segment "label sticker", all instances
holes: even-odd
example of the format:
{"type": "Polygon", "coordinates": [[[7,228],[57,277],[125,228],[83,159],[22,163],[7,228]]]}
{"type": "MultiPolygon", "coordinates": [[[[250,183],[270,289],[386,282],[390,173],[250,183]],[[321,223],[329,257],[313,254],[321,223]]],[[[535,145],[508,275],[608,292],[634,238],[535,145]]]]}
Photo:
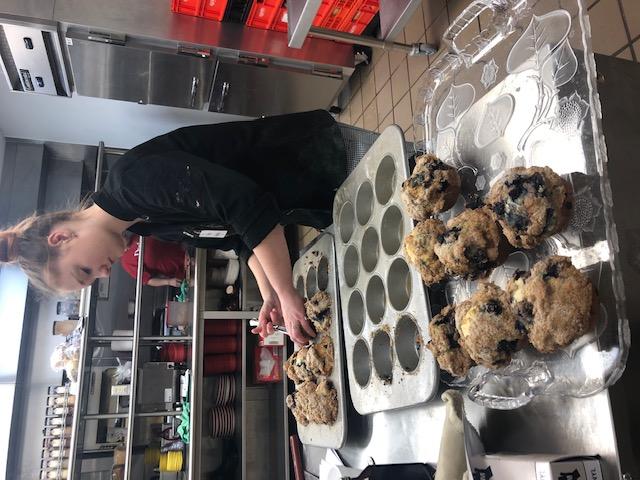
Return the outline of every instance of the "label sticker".
{"type": "Polygon", "coordinates": [[[223,238],[227,235],[227,230],[202,230],[199,235],[200,238],[223,238]]]}
{"type": "Polygon", "coordinates": [[[73,42],[72,38],[68,38],[67,36],[66,40],[66,44],[69,46],[73,46],[73,42]]]}

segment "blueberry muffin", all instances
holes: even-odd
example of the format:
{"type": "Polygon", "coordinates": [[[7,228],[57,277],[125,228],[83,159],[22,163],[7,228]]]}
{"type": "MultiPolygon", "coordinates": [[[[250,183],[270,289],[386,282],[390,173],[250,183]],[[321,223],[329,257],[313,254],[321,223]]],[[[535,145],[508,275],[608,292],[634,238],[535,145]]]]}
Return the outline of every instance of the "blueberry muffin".
{"type": "Polygon", "coordinates": [[[523,248],[532,248],[541,243],[542,240],[564,229],[568,222],[572,205],[572,190],[570,185],[548,167],[518,167],[508,170],[506,175],[493,185],[487,197],[486,202],[500,224],[507,239],[513,246],[523,248]]]}
{"type": "Polygon", "coordinates": [[[419,271],[424,283],[429,286],[443,281],[446,277],[445,268],[436,255],[434,250],[438,237],[444,234],[445,230],[444,224],[440,221],[436,219],[427,219],[417,224],[410,234],[404,239],[404,249],[408,262],[419,271]]]}
{"type": "Polygon", "coordinates": [[[334,348],[331,338],[327,335],[322,335],[315,343],[302,347],[291,355],[285,364],[285,372],[290,379],[296,383],[301,383],[308,380],[313,380],[322,376],[327,376],[332,373],[334,362],[334,348]]]}
{"type": "Polygon", "coordinates": [[[305,426],[311,423],[331,425],[335,423],[337,416],[338,405],[337,400],[337,393],[334,387],[327,380],[322,380],[316,384],[313,380],[302,383],[295,392],[287,396],[286,403],[299,424],[305,426]]]}
{"type": "Polygon", "coordinates": [[[407,213],[416,220],[424,220],[435,214],[449,209],[454,205],[460,192],[461,181],[457,171],[452,167],[444,163],[431,153],[418,157],[412,175],[402,183],[401,197],[405,206],[407,213]]]}
{"type": "Polygon", "coordinates": [[[455,307],[450,305],[446,307],[437,315],[433,317],[429,325],[430,340],[427,346],[437,360],[440,367],[454,376],[465,376],[470,368],[475,364],[467,352],[461,346],[459,342],[460,337],[455,325],[455,307]]]}
{"type": "Polygon", "coordinates": [[[331,324],[331,299],[328,293],[324,291],[317,291],[305,304],[306,316],[312,323],[317,333],[327,332],[331,324]]]}
{"type": "Polygon", "coordinates": [[[499,259],[500,231],[489,211],[485,207],[473,210],[467,209],[448,221],[445,232],[438,237],[434,250],[438,258],[444,265],[447,273],[451,275],[457,275],[467,278],[477,278],[485,275],[497,265],[499,259]]]}
{"type": "Polygon", "coordinates": [[[593,327],[596,308],[598,303],[594,288],[588,278],[573,266],[569,257],[551,256],[535,264],[530,272],[517,271],[509,282],[507,288],[511,302],[518,318],[527,331],[530,343],[540,352],[549,353],[566,346],[587,332],[593,327]]]}
{"type": "Polygon", "coordinates": [[[524,335],[524,328],[519,322],[510,304],[507,293],[492,283],[482,283],[477,291],[467,300],[457,306],[455,312],[456,327],[460,336],[459,342],[475,362],[489,368],[495,368],[507,365],[511,360],[512,354],[518,350],[524,335]]]}

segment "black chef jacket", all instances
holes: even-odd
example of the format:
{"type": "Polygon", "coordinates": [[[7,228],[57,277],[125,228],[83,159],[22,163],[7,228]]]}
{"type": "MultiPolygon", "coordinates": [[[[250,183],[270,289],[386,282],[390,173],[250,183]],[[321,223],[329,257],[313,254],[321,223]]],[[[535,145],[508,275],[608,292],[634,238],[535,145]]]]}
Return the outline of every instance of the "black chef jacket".
{"type": "Polygon", "coordinates": [[[124,154],[110,170],[103,186],[92,198],[98,206],[119,219],[130,221],[139,218],[144,220],[133,225],[129,230],[140,235],[152,235],[163,240],[183,242],[197,247],[234,249],[245,259],[277,224],[297,223],[321,228],[331,224],[331,210],[335,191],[346,177],[346,155],[343,141],[333,117],[325,110],[262,118],[258,120],[185,127],[147,141],[124,154]],[[208,235],[224,235],[224,238],[209,238],[208,235]]]}

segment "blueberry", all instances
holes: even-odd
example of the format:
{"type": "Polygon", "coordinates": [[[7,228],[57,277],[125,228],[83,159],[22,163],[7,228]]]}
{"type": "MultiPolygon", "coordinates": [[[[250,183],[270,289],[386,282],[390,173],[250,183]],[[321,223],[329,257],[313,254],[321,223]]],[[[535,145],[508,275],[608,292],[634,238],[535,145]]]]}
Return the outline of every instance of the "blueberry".
{"type": "Polygon", "coordinates": [[[543,280],[547,280],[549,278],[558,278],[559,276],[559,265],[556,263],[552,263],[547,269],[547,270],[543,275],[543,280]]]}
{"type": "Polygon", "coordinates": [[[505,205],[504,201],[500,201],[495,204],[491,207],[492,209],[497,215],[502,216],[505,214],[505,205]]]}
{"type": "Polygon", "coordinates": [[[434,171],[439,170],[446,170],[449,168],[448,165],[444,164],[440,159],[434,159],[433,161],[428,164],[428,168],[434,171]]]}
{"type": "Polygon", "coordinates": [[[442,234],[438,234],[437,237],[437,241],[439,244],[443,244],[445,240],[444,235],[442,234]]]}
{"type": "Polygon", "coordinates": [[[469,261],[471,265],[477,269],[481,270],[489,261],[487,257],[486,252],[482,249],[476,246],[472,245],[464,249],[464,254],[465,258],[469,261]]]}
{"type": "Polygon", "coordinates": [[[525,231],[530,223],[527,217],[516,212],[507,212],[504,218],[508,224],[518,231],[525,231]]]}
{"type": "Polygon", "coordinates": [[[500,340],[498,343],[497,347],[497,351],[502,352],[509,354],[510,354],[516,351],[517,349],[518,344],[518,340],[514,340],[510,341],[506,340],[500,340]]]}
{"type": "Polygon", "coordinates": [[[563,205],[565,209],[571,209],[572,207],[572,202],[570,201],[565,201],[563,205]]]}
{"type": "Polygon", "coordinates": [[[450,349],[455,349],[460,348],[460,346],[455,335],[447,332],[446,337],[448,341],[450,349]]]}
{"type": "Polygon", "coordinates": [[[532,319],[533,317],[533,306],[530,302],[524,301],[523,301],[518,304],[517,311],[518,309],[518,315],[524,319],[532,319]]]}
{"type": "Polygon", "coordinates": [[[515,327],[519,333],[526,333],[526,328],[523,323],[518,320],[516,320],[515,323],[515,327]]]}
{"type": "Polygon", "coordinates": [[[547,231],[552,228],[552,223],[554,223],[554,209],[552,208],[547,208],[545,214],[545,223],[544,230],[547,231]]]}
{"type": "Polygon", "coordinates": [[[451,243],[449,242],[457,241],[459,237],[459,233],[461,232],[461,227],[452,227],[452,228],[445,232],[444,236],[445,236],[447,242],[451,243]]]}
{"type": "Polygon", "coordinates": [[[485,307],[486,312],[491,313],[496,315],[500,315],[502,313],[503,309],[502,304],[497,300],[491,299],[493,300],[488,301],[485,307]]]}
{"type": "Polygon", "coordinates": [[[423,174],[417,173],[419,174],[415,174],[409,179],[409,183],[412,188],[420,187],[425,185],[425,178],[423,174]]]}
{"type": "Polygon", "coordinates": [[[544,178],[540,173],[535,173],[527,179],[529,184],[531,184],[537,196],[541,196],[545,194],[546,187],[545,183],[544,178]]]}
{"type": "Polygon", "coordinates": [[[445,179],[444,179],[440,181],[439,186],[439,190],[440,192],[444,192],[449,186],[449,182],[445,179]]]}
{"type": "Polygon", "coordinates": [[[530,276],[530,271],[518,270],[516,270],[513,275],[513,279],[516,280],[518,280],[522,278],[526,279],[527,278],[530,276]]]}

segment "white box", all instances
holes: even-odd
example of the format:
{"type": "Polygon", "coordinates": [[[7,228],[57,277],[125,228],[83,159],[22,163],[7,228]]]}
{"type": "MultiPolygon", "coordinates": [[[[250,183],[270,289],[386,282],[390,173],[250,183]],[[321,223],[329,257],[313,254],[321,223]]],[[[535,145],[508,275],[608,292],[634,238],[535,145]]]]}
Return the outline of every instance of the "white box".
{"type": "Polygon", "coordinates": [[[555,454],[534,454],[526,455],[504,454],[493,454],[484,456],[476,456],[471,459],[471,472],[473,480],[603,480],[600,463],[597,457],[559,455],[555,454]]]}

